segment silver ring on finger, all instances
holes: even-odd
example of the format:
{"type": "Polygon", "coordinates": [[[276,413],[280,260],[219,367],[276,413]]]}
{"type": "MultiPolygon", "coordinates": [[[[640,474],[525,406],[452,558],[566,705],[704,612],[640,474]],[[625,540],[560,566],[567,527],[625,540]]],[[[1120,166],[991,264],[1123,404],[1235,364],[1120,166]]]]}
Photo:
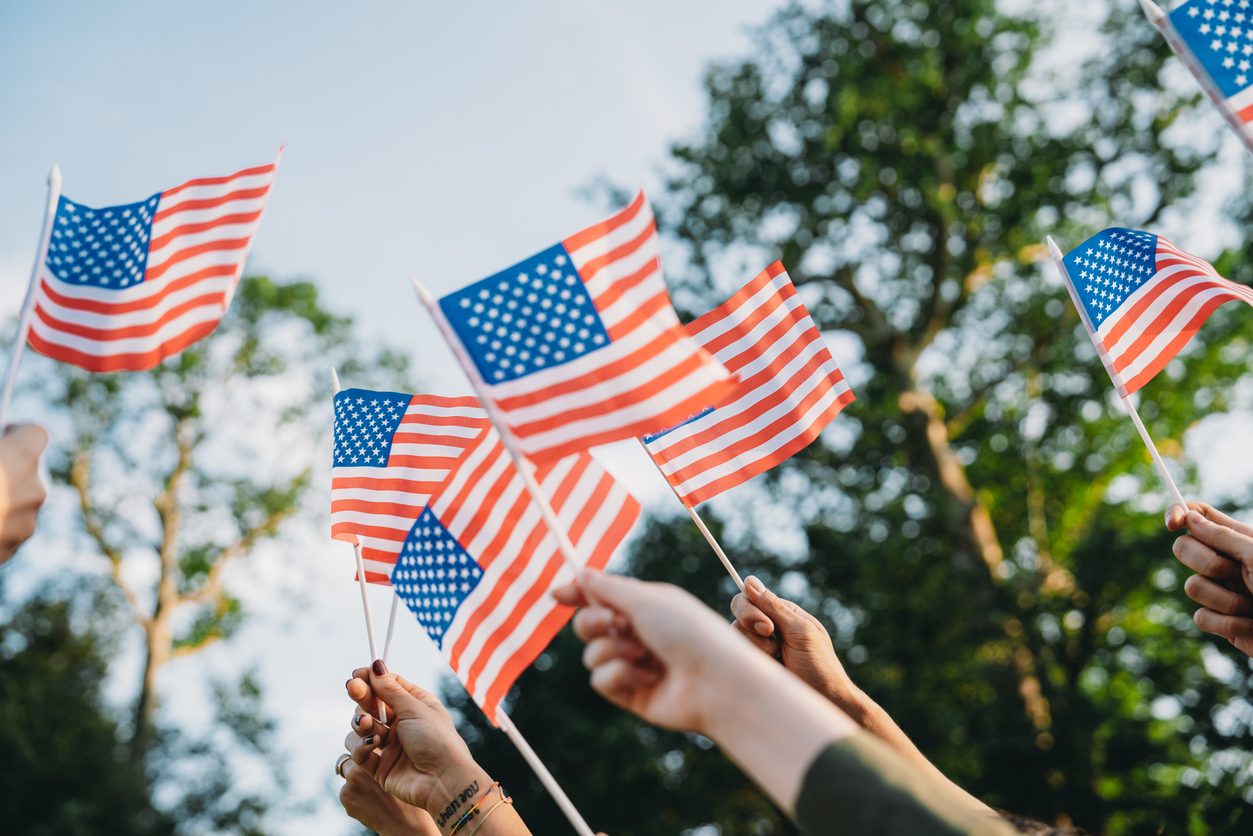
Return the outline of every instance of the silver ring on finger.
{"type": "Polygon", "coordinates": [[[343,771],[344,765],[351,760],[351,756],[345,753],[340,755],[337,759],[335,767],[335,774],[341,778],[346,779],[346,776],[343,771]]]}

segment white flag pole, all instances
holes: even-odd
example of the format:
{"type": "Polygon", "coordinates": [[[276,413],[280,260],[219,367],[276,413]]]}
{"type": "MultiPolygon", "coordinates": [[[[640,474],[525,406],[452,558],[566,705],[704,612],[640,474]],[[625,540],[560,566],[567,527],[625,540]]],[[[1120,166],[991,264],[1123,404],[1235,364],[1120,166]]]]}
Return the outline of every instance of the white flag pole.
{"type": "MultiPolygon", "coordinates": [[[[353,546],[360,592],[369,648],[370,658],[374,660],[381,658],[378,654],[367,588],[366,574],[362,554],[362,548],[359,541],[354,541],[353,546]]],[[[336,371],[333,367],[330,371],[333,393],[338,394],[341,389],[340,381],[336,371]]],[[[386,722],[386,709],[380,704],[380,721],[386,722]]]]}
{"type": "Polygon", "coordinates": [[[645,442],[640,438],[640,444],[646,455],[653,463],[675,497],[684,508],[706,541],[717,556],[741,592],[746,588],[742,578],[729,559],[715,537],[709,530],[697,511],[684,500],[661,466],[649,451],[645,442]]]}
{"type": "Polygon", "coordinates": [[[583,567],[577,556],[577,552],[564,527],[560,522],[547,497],[540,488],[516,440],[495,403],[486,392],[475,368],[439,308],[438,304],[427,290],[417,279],[413,279],[412,284],[421,302],[427,309],[463,370],[481,404],[501,438],[503,443],[547,525],[557,540],[561,554],[569,569],[577,574],[583,567]]]}
{"type": "Polygon", "coordinates": [[[1123,404],[1130,416],[1149,452],[1157,470],[1176,502],[1186,509],[1188,504],[1172,476],[1140,417],[1134,403],[1129,395],[1119,373],[1114,369],[1112,362],[1092,323],[1064,264],[1062,252],[1052,236],[1047,236],[1046,240],[1050,255],[1077,310],[1096,350],[1123,404]]]}
{"type": "Polygon", "coordinates": [[[1213,80],[1181,37],[1167,14],[1152,0],[1140,0],[1140,5],[1146,17],[1158,29],[1173,51],[1184,63],[1197,80],[1206,94],[1212,101],[1239,136],[1247,149],[1253,153],[1253,136],[1250,136],[1248,128],[1231,109],[1227,102],[1227,97],[1214,85],[1213,80]]]}
{"type": "Polygon", "coordinates": [[[569,821],[579,836],[595,836],[593,831],[537,754],[518,730],[503,709],[498,708],[496,714],[497,723],[514,745],[569,821]]]}
{"type": "Polygon", "coordinates": [[[397,619],[398,608],[400,600],[393,587],[392,599],[383,648],[382,660],[386,662],[389,657],[397,619]]]}
{"type": "Polygon", "coordinates": [[[47,200],[39,240],[29,281],[3,382],[0,386],[0,430],[4,426],[15,386],[19,368],[25,349],[32,320],[37,293],[40,271],[46,257],[50,244],[52,229],[61,192],[61,175],[59,167],[54,164],[47,177],[47,200]]]}
{"type": "MultiPolygon", "coordinates": [[[[528,491],[538,507],[548,527],[557,539],[560,551],[568,567],[576,573],[583,567],[577,558],[577,553],[564,527],[560,522],[547,497],[543,494],[513,436],[495,404],[485,391],[470,360],[449,326],[433,297],[417,279],[413,279],[412,284],[421,302],[427,309],[453,353],[497,431],[517,470],[521,474],[528,491]]],[[[518,750],[580,836],[596,836],[552,775],[504,711],[497,708],[496,721],[518,750]]]]}

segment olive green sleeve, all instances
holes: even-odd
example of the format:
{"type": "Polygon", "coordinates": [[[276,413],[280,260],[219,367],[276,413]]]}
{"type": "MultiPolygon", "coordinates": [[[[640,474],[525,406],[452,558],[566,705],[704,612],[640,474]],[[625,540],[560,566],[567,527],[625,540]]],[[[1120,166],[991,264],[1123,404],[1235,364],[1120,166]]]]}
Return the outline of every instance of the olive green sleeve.
{"type": "Polygon", "coordinates": [[[859,733],[832,744],[820,752],[807,770],[795,808],[797,824],[807,836],[890,834],[909,834],[913,836],[956,836],[963,834],[997,836],[1016,833],[1015,829],[998,816],[962,807],[931,780],[921,774],[880,741],[865,733],[859,733]]]}

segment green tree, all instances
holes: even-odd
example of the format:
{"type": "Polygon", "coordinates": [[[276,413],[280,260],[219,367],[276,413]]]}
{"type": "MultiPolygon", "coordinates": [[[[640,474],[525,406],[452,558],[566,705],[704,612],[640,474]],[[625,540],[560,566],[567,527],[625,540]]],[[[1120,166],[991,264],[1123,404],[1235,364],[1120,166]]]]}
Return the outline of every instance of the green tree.
{"type": "MultiPolygon", "coordinates": [[[[707,74],[708,117],[698,136],[673,148],[660,215],[683,257],[666,263],[683,299],[702,310],[774,258],[783,258],[821,328],[853,337],[860,357],[836,357],[852,370],[859,400],[840,417],[830,438],[743,492],[735,520],[737,559],[826,619],[855,679],[892,714],[943,771],[995,806],[1113,834],[1243,832],[1250,824],[1249,664],[1229,648],[1197,635],[1160,519],[1165,495],[1040,244],[1048,232],[1073,245],[1106,225],[1157,228],[1168,209],[1190,208],[1197,176],[1226,132],[1192,88],[1178,95],[1158,83],[1174,59],[1132,3],[1111,3],[1099,37],[1077,32],[1027,9],[1010,15],[996,0],[846,0],[790,4],[759,31],[752,58],[713,66],[707,74]],[[752,554],[752,522],[768,517],[772,529],[791,519],[807,544],[798,553],[752,554]]],[[[601,828],[620,835],[714,824],[726,833],[780,833],[789,829],[702,741],[649,731],[594,702],[579,671],[577,650],[563,641],[522,682],[512,711],[519,726],[554,736],[536,745],[601,828]]],[[[1142,414],[1169,455],[1198,415],[1225,410],[1249,368],[1252,327],[1246,310],[1215,315],[1199,340],[1147,389],[1142,414]]],[[[633,552],[629,572],[679,582],[723,608],[730,590],[685,520],[654,521],[633,552]]],[[[497,736],[485,737],[492,756],[509,763],[497,736]]],[[[1247,250],[1225,256],[1222,266],[1249,263],[1247,250]]],[[[546,803],[528,791],[525,801],[546,817],[546,803]]],[[[538,832],[558,832],[558,820],[543,817],[538,832]]]]}
{"type": "Polygon", "coordinates": [[[95,607],[77,608],[65,599],[47,591],[8,611],[0,625],[0,743],[7,758],[0,786],[0,813],[7,832],[43,836],[89,836],[106,832],[126,836],[160,836],[174,832],[173,822],[150,804],[148,780],[141,766],[131,761],[111,712],[100,693],[113,643],[99,633],[99,624],[111,621],[111,608],[97,596],[95,607]],[[92,613],[92,625],[88,627],[82,608],[92,613]]]}
{"type": "Polygon", "coordinates": [[[204,737],[187,736],[179,724],[162,724],[158,714],[161,674],[169,665],[230,637],[247,617],[228,579],[233,566],[245,563],[258,545],[282,536],[302,515],[314,520],[314,503],[307,501],[313,462],[322,453],[330,418],[329,368],[335,364],[349,380],[367,384],[366,372],[403,380],[406,364],[397,355],[356,344],[350,319],[327,312],[310,282],[278,282],[257,276],[241,282],[227,316],[213,335],[145,373],[90,375],[70,366],[44,361],[31,369],[64,429],[50,457],[50,472],[76,494],[87,543],[105,568],[141,643],[142,667],[127,725],[131,758],[162,778],[157,792],[185,830],[259,832],[269,800],[281,793],[284,777],[267,736],[272,724],[260,711],[260,690],[253,675],[212,686],[218,721],[204,737]],[[232,758],[258,758],[277,782],[261,788],[236,785],[232,758]]]}

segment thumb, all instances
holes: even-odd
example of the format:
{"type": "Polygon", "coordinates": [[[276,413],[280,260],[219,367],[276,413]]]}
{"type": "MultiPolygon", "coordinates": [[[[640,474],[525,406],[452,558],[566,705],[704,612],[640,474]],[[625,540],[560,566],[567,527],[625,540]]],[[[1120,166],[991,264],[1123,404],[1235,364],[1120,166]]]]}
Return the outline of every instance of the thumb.
{"type": "MultiPolygon", "coordinates": [[[[419,719],[429,710],[424,702],[408,688],[404,686],[396,675],[388,672],[386,665],[380,660],[376,660],[370,669],[370,684],[376,698],[391,708],[396,720],[403,719],[419,719]]],[[[411,686],[415,691],[417,686],[411,686]]]]}
{"type": "Polygon", "coordinates": [[[1170,531],[1176,531],[1184,528],[1187,523],[1187,509],[1177,503],[1171,505],[1167,511],[1165,517],[1165,522],[1166,528],[1170,531]]]}
{"type": "Polygon", "coordinates": [[[648,601],[647,589],[648,583],[620,575],[585,569],[580,573],[578,583],[592,600],[591,603],[601,603],[628,615],[635,609],[648,601]]]}
{"type": "Polygon", "coordinates": [[[749,576],[745,582],[745,590],[750,602],[772,620],[776,626],[785,632],[804,626],[807,622],[796,604],[780,597],[770,590],[756,576],[749,576]]]}

